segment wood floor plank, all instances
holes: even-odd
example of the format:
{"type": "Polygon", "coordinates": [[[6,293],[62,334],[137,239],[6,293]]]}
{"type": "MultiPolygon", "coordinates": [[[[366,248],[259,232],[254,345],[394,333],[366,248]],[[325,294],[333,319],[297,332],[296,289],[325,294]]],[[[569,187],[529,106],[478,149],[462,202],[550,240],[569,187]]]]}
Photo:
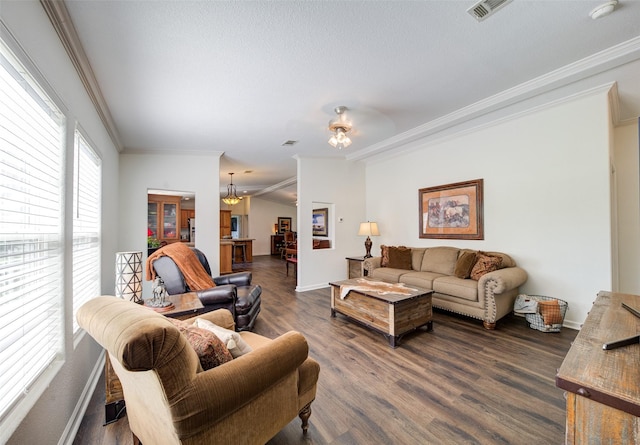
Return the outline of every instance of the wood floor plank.
{"type": "MultiPolygon", "coordinates": [[[[339,315],[330,317],[330,288],[296,293],[294,276],[287,277],[284,262],[279,257],[257,256],[250,266],[254,282],[263,286],[262,309],[254,329],[256,333],[273,338],[290,330],[298,330],[307,338],[311,355],[320,363],[321,369],[317,397],[313,404],[308,436],[302,436],[299,419],[295,419],[270,441],[268,445],[373,444],[492,444],[564,443],[565,403],[562,391],[555,387],[555,374],[577,333],[565,328],[559,333],[544,333],[531,329],[522,317],[509,316],[499,322],[495,331],[484,330],[481,321],[434,310],[434,331],[428,332],[423,328],[402,338],[399,348],[391,349],[385,337],[339,315]]],[[[104,385],[100,383],[75,440],[74,445],[107,443],[132,444],[126,417],[111,425],[102,426],[103,417],[104,385]]]]}

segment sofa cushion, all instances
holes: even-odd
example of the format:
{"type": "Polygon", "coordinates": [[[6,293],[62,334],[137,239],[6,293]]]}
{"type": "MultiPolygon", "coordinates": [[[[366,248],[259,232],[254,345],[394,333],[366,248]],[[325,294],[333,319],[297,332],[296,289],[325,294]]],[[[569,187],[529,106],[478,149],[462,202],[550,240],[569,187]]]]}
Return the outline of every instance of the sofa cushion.
{"type": "Polygon", "coordinates": [[[425,289],[432,290],[433,288],[433,280],[441,277],[445,277],[446,275],[430,272],[412,271],[406,273],[401,276],[401,281],[410,287],[415,286],[425,289]]]}
{"type": "Polygon", "coordinates": [[[502,262],[502,257],[498,256],[493,256],[489,255],[485,252],[478,252],[476,255],[476,262],[472,269],[470,276],[473,280],[478,280],[485,274],[499,269],[502,262]]]}
{"type": "Polygon", "coordinates": [[[426,250],[426,248],[412,248],[412,269],[415,271],[420,271],[424,254],[426,250]]]}
{"type": "Polygon", "coordinates": [[[458,255],[459,249],[457,248],[444,246],[442,247],[427,248],[424,254],[420,270],[444,274],[445,275],[454,275],[454,271],[458,255]]]}
{"type": "Polygon", "coordinates": [[[478,282],[470,279],[461,279],[454,276],[445,276],[434,279],[433,284],[433,288],[434,292],[455,296],[470,301],[478,301],[478,282]]]}
{"type": "Polygon", "coordinates": [[[476,260],[476,252],[470,251],[461,251],[455,266],[454,275],[459,278],[465,279],[470,277],[471,270],[475,264],[476,260]]]}
{"type": "Polygon", "coordinates": [[[404,269],[400,269],[385,267],[375,268],[370,274],[369,277],[382,281],[390,283],[397,283],[400,281],[400,277],[408,273],[409,271],[404,269]]]}
{"type": "Polygon", "coordinates": [[[412,253],[410,248],[402,246],[397,247],[389,247],[388,251],[389,257],[388,267],[392,268],[410,270],[412,269],[412,253]]]}
{"type": "Polygon", "coordinates": [[[217,337],[221,339],[233,357],[236,358],[247,353],[252,351],[252,349],[242,338],[237,332],[224,328],[213,323],[208,320],[200,318],[196,318],[194,325],[197,327],[208,330],[214,333],[217,337]]]}

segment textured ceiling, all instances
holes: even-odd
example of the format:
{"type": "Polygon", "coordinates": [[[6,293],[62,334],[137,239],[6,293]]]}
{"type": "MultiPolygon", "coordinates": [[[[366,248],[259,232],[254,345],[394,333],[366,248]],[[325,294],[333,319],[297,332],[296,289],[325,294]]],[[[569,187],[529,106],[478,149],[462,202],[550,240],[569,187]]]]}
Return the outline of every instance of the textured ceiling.
{"type": "MultiPolygon", "coordinates": [[[[342,156],[384,145],[389,140],[483,100],[639,36],[640,32],[640,1],[621,1],[613,15],[593,21],[587,13],[603,1],[574,0],[568,1],[514,1],[481,23],[465,12],[474,2],[466,1],[138,1],[106,1],[86,0],[65,3],[103,94],[124,151],[188,153],[223,150],[220,177],[224,190],[231,171],[239,190],[254,194],[277,184],[290,184],[297,171],[294,156],[342,156]],[[327,125],[337,105],[347,105],[354,127],[351,147],[340,152],[329,146],[327,125]],[[292,147],[280,146],[286,140],[300,141],[292,147]]],[[[640,116],[640,74],[632,64],[632,70],[620,75],[621,120],[640,116]]],[[[279,191],[289,203],[296,201],[290,186],[279,191]]],[[[575,81],[594,73],[586,69],[566,81],[575,81]]],[[[628,61],[639,60],[636,42],[628,61]]]]}

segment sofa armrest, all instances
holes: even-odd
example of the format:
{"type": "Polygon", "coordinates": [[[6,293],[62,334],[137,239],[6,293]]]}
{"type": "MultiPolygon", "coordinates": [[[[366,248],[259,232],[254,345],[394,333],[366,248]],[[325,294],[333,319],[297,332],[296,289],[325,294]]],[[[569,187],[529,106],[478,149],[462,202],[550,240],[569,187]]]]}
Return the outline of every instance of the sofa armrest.
{"type": "Polygon", "coordinates": [[[230,285],[221,285],[204,290],[196,291],[196,293],[202,304],[206,306],[209,305],[234,303],[237,299],[237,289],[235,285],[228,284],[230,285]]]}
{"type": "Polygon", "coordinates": [[[525,283],[528,277],[528,276],[525,270],[519,267],[509,267],[490,272],[482,276],[478,282],[478,288],[479,292],[485,289],[492,289],[492,294],[499,294],[516,288],[525,283]]]}
{"type": "MultiPolygon", "coordinates": [[[[272,388],[290,374],[297,373],[299,368],[308,356],[308,345],[305,338],[299,332],[291,331],[284,334],[265,345],[222,365],[196,374],[190,385],[184,388],[172,408],[177,433],[180,438],[186,438],[211,428],[214,424],[272,388]]],[[[296,398],[298,391],[297,384],[285,389],[293,391],[296,398]]],[[[274,395],[274,400],[280,399],[279,395],[274,395]]]]}
{"type": "Polygon", "coordinates": [[[373,270],[377,268],[381,267],[381,257],[372,257],[364,260],[364,266],[363,264],[364,269],[368,272],[369,276],[373,270]]]}
{"type": "Polygon", "coordinates": [[[214,283],[219,286],[232,284],[238,286],[246,286],[251,284],[252,278],[252,272],[238,272],[236,273],[228,274],[213,278],[214,283]]]}

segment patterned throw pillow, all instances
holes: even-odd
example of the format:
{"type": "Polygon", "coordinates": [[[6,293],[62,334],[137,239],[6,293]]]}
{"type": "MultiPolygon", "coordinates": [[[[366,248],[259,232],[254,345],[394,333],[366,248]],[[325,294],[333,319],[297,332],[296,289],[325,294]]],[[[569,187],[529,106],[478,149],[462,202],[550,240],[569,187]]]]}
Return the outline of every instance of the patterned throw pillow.
{"type": "Polygon", "coordinates": [[[381,267],[388,267],[389,261],[389,246],[381,245],[381,267]]]}
{"type": "Polygon", "coordinates": [[[186,338],[198,356],[202,367],[205,371],[225,363],[232,360],[233,357],[225,345],[213,332],[194,326],[182,321],[168,318],[180,331],[186,338]]]}
{"type": "Polygon", "coordinates": [[[478,252],[476,255],[476,262],[472,269],[470,274],[470,278],[477,281],[484,275],[488,273],[499,269],[501,265],[502,261],[501,257],[490,256],[485,254],[482,252],[478,252]]]}

